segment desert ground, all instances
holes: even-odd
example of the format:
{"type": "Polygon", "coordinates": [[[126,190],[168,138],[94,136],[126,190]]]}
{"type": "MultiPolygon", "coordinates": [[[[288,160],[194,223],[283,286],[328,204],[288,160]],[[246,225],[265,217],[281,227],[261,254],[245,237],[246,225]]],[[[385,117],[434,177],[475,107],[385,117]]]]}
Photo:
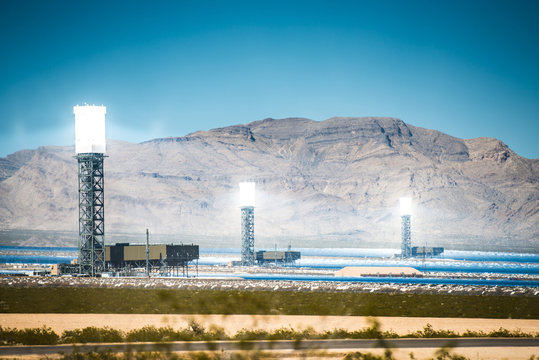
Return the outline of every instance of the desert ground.
{"type": "MultiPolygon", "coordinates": [[[[14,328],[32,328],[46,326],[58,333],[68,330],[91,326],[102,327],[106,326],[120,330],[127,331],[145,326],[170,326],[174,328],[186,327],[193,320],[207,328],[213,325],[224,328],[231,335],[244,328],[269,330],[284,327],[289,327],[299,330],[311,327],[318,332],[338,328],[353,330],[369,326],[371,319],[367,317],[340,316],[248,315],[178,315],[130,314],[3,314],[0,318],[0,326],[14,328]]],[[[521,329],[524,333],[539,333],[539,320],[500,319],[442,318],[416,317],[377,317],[383,330],[392,330],[399,334],[406,334],[423,328],[426,324],[430,324],[436,329],[445,329],[461,332],[467,330],[486,331],[496,330],[502,327],[509,330],[521,329]]],[[[466,356],[470,359],[508,359],[523,360],[539,354],[539,348],[515,347],[502,348],[494,347],[492,348],[459,348],[454,350],[455,353],[466,356]]],[[[424,359],[433,358],[437,349],[424,348],[420,349],[394,349],[395,359],[410,359],[409,353],[413,352],[415,359],[424,359]]],[[[306,356],[318,359],[332,359],[341,358],[347,353],[353,351],[369,352],[382,355],[384,349],[356,349],[347,351],[339,350],[306,356]]],[[[292,352],[283,352],[275,355],[280,358],[306,358],[292,352]]]]}
{"type": "MultiPolygon", "coordinates": [[[[315,316],[293,315],[196,315],[158,314],[43,314],[5,313],[0,316],[0,327],[24,329],[24,328],[49,327],[59,335],[64,331],[89,327],[108,327],[124,331],[139,329],[145,326],[186,328],[192,320],[207,328],[213,326],[222,327],[228,334],[233,335],[242,329],[261,329],[269,331],[284,327],[299,330],[310,328],[318,332],[336,329],[356,330],[371,326],[371,319],[363,316],[315,316]]],[[[102,278],[2,277],[0,281],[1,285],[12,288],[37,287],[84,288],[140,288],[173,289],[219,289],[223,290],[240,289],[302,291],[367,292],[447,294],[503,295],[522,296],[537,296],[537,289],[530,287],[478,287],[441,285],[359,284],[339,284],[331,282],[296,283],[288,281],[250,281],[231,279],[224,279],[102,278]]],[[[381,329],[403,335],[421,330],[429,323],[435,330],[451,330],[462,334],[465,330],[489,332],[501,328],[535,334],[539,334],[539,320],[510,319],[457,318],[412,317],[375,317],[381,323],[381,329]]],[[[539,347],[512,347],[466,348],[462,347],[452,351],[471,359],[528,359],[539,354],[539,347]]],[[[301,358],[330,359],[340,359],[347,353],[357,351],[381,354],[383,349],[369,349],[363,349],[326,351],[322,353],[307,355],[289,351],[275,352],[276,358],[297,359],[301,358]]],[[[426,359],[435,358],[436,348],[404,348],[394,350],[394,358],[399,359],[409,359],[412,352],[415,359],[426,359]]]]}
{"type": "MultiPolygon", "coordinates": [[[[537,357],[538,352],[536,348],[520,347],[516,348],[507,347],[503,348],[495,347],[489,348],[471,347],[451,350],[452,353],[464,356],[471,360],[529,360],[537,357]]],[[[307,359],[320,360],[341,360],[346,354],[358,351],[364,353],[369,353],[377,355],[383,355],[385,349],[365,349],[359,348],[345,351],[341,350],[328,350],[313,352],[278,350],[272,352],[272,357],[267,357],[268,360],[276,359],[301,360],[307,359]]],[[[411,360],[410,354],[413,354],[415,360],[433,359],[436,358],[436,348],[428,348],[408,349],[392,349],[392,355],[395,360],[411,360]]],[[[37,355],[26,355],[19,358],[26,360],[39,360],[44,357],[37,355]]],[[[61,356],[47,355],[47,359],[57,359],[61,356]]],[[[0,354],[0,359],[8,359],[4,357],[0,354]]]]}

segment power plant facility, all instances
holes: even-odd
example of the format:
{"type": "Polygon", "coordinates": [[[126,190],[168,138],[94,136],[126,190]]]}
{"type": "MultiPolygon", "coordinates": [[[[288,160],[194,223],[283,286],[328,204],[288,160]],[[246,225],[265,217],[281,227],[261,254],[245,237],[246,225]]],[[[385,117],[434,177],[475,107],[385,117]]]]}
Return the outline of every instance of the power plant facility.
{"type": "Polygon", "coordinates": [[[395,267],[369,266],[348,266],[350,267],[345,267],[335,272],[335,277],[422,277],[425,275],[420,271],[411,267],[405,267],[401,266],[395,267]]]}
{"type": "Polygon", "coordinates": [[[79,106],[72,108],[75,116],[75,150],[78,163],[79,225],[78,258],[77,265],[79,269],[78,273],[95,276],[105,270],[105,240],[104,175],[103,162],[106,150],[105,125],[106,106],[87,105],[79,106]]]}
{"type": "Polygon", "coordinates": [[[429,257],[441,255],[444,251],[444,247],[437,247],[417,246],[413,246],[411,250],[411,256],[414,257],[429,257]]]}
{"type": "MultiPolygon", "coordinates": [[[[14,168],[0,175],[0,193],[6,194],[20,184],[21,195],[6,198],[9,212],[23,220],[0,232],[7,246],[0,246],[0,287],[146,289],[160,294],[164,289],[202,293],[209,291],[230,298],[226,293],[265,292],[400,293],[450,295],[494,293],[498,296],[513,296],[517,287],[519,296],[535,296],[529,289],[539,285],[539,275],[530,270],[534,253],[503,253],[513,237],[488,242],[502,253],[474,249],[480,234],[444,233],[443,226],[460,219],[451,214],[460,193],[440,190],[426,196],[421,187],[429,182],[413,180],[418,186],[408,183],[417,175],[410,167],[382,180],[388,182],[371,194],[363,186],[373,175],[364,173],[365,166],[351,166],[351,174],[332,173],[334,155],[320,157],[320,162],[330,162],[319,168],[309,160],[312,154],[304,154],[305,146],[322,142],[338,155],[341,147],[335,147],[333,128],[340,119],[330,121],[326,129],[307,119],[281,121],[284,128],[271,128],[277,120],[260,120],[253,129],[242,125],[190,134],[183,137],[158,138],[137,144],[110,140],[107,154],[106,121],[111,122],[111,109],[104,105],[73,105],[75,125],[75,146],[49,146],[0,158],[0,170],[14,168]],[[302,143],[303,128],[313,128],[312,143],[302,143]],[[450,197],[442,207],[435,201],[446,194],[450,197]],[[25,224],[38,224],[38,229],[17,228],[25,224]],[[22,279],[18,276],[42,276],[40,280],[22,279]],[[257,213],[257,243],[255,248],[255,206],[257,213]],[[440,225],[431,213],[445,219],[440,225]],[[290,141],[284,129],[293,133],[290,141]],[[457,250],[461,244],[470,250],[457,250]],[[105,157],[107,161],[107,175],[104,170],[105,157]],[[150,228],[155,236],[150,242],[150,228]]],[[[382,136],[378,128],[390,119],[373,124],[375,137],[382,136]]],[[[338,164],[357,161],[355,156],[338,158],[338,164]]],[[[342,120],[343,134],[352,128],[350,120],[342,120]]],[[[356,137],[343,136],[343,144],[358,141],[356,137]]],[[[419,171],[416,178],[433,175],[419,171]]],[[[462,223],[467,226],[478,218],[471,218],[462,223]]],[[[363,149],[370,154],[375,148],[368,146],[363,149]]]]}
{"type": "Polygon", "coordinates": [[[397,255],[403,258],[416,257],[430,257],[442,254],[444,251],[444,247],[411,246],[411,226],[412,204],[412,199],[408,197],[402,197],[400,201],[401,229],[401,254],[397,255]]]}
{"type": "Polygon", "coordinates": [[[412,203],[412,199],[408,197],[401,197],[400,200],[401,229],[401,258],[407,258],[411,256],[411,217],[412,203]]]}
{"type": "Polygon", "coordinates": [[[260,251],[256,251],[255,254],[256,263],[259,265],[269,265],[273,264],[278,265],[294,265],[295,261],[301,259],[301,253],[298,251],[290,251],[292,250],[284,251],[266,251],[262,250],[260,251]]]}
{"type": "MultiPolygon", "coordinates": [[[[189,264],[195,263],[198,271],[199,245],[149,244],[149,231],[146,229],[146,244],[131,244],[127,242],[118,242],[113,245],[105,245],[104,161],[106,150],[105,123],[106,106],[85,105],[74,105],[73,110],[75,118],[75,157],[78,162],[78,225],[79,229],[78,240],[78,257],[70,264],[58,264],[52,269],[55,274],[69,274],[87,276],[100,276],[104,274],[142,274],[143,268],[147,277],[153,272],[158,272],[162,275],[189,276],[189,264]]],[[[261,266],[276,265],[283,266],[292,265],[302,257],[300,251],[291,251],[290,245],[287,251],[272,251],[260,250],[255,252],[254,215],[255,201],[255,182],[239,182],[239,203],[241,214],[241,261],[229,261],[231,266],[261,266]]],[[[400,258],[437,256],[445,250],[439,247],[411,247],[411,230],[412,198],[403,196],[400,200],[401,234],[401,254],[395,254],[400,258]]]]}
{"type": "Polygon", "coordinates": [[[163,273],[169,273],[179,275],[181,270],[183,276],[189,276],[189,271],[188,264],[196,260],[198,269],[199,249],[199,245],[194,245],[154,244],[150,245],[122,243],[117,243],[114,245],[106,245],[105,250],[105,259],[107,271],[116,271],[120,272],[126,269],[139,268],[146,268],[146,275],[149,275],[153,268],[163,273]]]}
{"type": "MultiPolygon", "coordinates": [[[[78,222],[79,231],[78,242],[78,257],[70,264],[58,264],[52,267],[54,275],[69,274],[87,276],[99,276],[106,272],[118,273],[145,268],[147,277],[154,269],[159,269],[162,274],[174,273],[188,276],[188,265],[196,260],[198,271],[199,245],[149,244],[149,235],[147,230],[146,246],[127,243],[117,243],[113,245],[105,245],[104,159],[106,155],[106,107],[85,104],[73,106],[75,121],[75,157],[78,162],[78,207],[79,211],[78,222]]],[[[255,253],[254,240],[255,182],[250,182],[239,182],[240,194],[241,224],[241,261],[234,261],[235,265],[248,266],[271,264],[288,265],[302,258],[299,251],[259,251],[255,253]]]]}
{"type": "Polygon", "coordinates": [[[178,275],[181,267],[182,275],[188,275],[188,264],[196,259],[198,270],[199,249],[198,245],[163,245],[149,244],[149,234],[147,229],[146,245],[131,245],[127,243],[119,243],[105,246],[104,172],[103,163],[106,151],[105,121],[106,107],[86,104],[73,106],[73,111],[75,118],[75,150],[78,163],[78,199],[79,217],[78,259],[71,264],[57,264],[53,271],[58,274],[74,274],[90,276],[99,276],[108,271],[121,272],[127,269],[140,268],[146,268],[146,275],[149,275],[152,269],[160,269],[161,273],[174,272],[178,275]]]}
{"type": "Polygon", "coordinates": [[[255,263],[254,240],[254,218],[255,196],[255,182],[239,182],[240,192],[241,224],[241,264],[244,266],[253,266],[255,263]]]}

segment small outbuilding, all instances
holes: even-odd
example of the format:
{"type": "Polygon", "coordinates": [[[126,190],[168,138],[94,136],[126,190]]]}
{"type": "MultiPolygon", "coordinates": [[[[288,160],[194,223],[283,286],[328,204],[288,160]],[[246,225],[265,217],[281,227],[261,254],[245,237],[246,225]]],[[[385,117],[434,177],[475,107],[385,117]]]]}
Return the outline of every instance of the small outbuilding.
{"type": "Polygon", "coordinates": [[[411,267],[378,267],[373,266],[369,267],[346,267],[334,273],[336,277],[422,277],[423,273],[411,267]]]}

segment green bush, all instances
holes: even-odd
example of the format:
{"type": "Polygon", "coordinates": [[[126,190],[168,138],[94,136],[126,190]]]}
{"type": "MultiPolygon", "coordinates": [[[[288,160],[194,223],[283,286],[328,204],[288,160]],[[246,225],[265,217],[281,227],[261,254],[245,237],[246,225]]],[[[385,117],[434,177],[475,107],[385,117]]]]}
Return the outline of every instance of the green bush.
{"type": "Polygon", "coordinates": [[[124,335],[121,331],[107,327],[102,328],[92,327],[87,327],[82,329],[68,330],[64,331],[61,338],[61,343],[99,343],[124,342],[124,335]]]}
{"type": "Polygon", "coordinates": [[[217,326],[211,325],[213,326],[210,326],[209,330],[204,332],[202,335],[202,340],[208,341],[223,340],[231,338],[225,333],[225,332],[223,328],[217,326]]]}
{"type": "Polygon", "coordinates": [[[468,360],[470,359],[466,357],[461,355],[456,354],[452,354],[447,348],[440,348],[435,352],[436,360],[468,360]]]}
{"type": "Polygon", "coordinates": [[[214,326],[207,330],[199,324],[195,322],[190,322],[189,327],[185,329],[175,330],[170,327],[163,327],[157,328],[153,326],[146,326],[142,328],[129,331],[125,336],[125,340],[129,342],[157,342],[180,341],[211,341],[228,339],[228,337],[222,328],[214,326]]]}
{"type": "Polygon", "coordinates": [[[17,335],[18,331],[14,329],[6,328],[4,328],[0,326],[0,345],[10,345],[17,344],[17,335]]]}
{"type": "Polygon", "coordinates": [[[29,344],[38,345],[53,345],[57,344],[60,338],[51,328],[42,327],[44,328],[27,329],[21,330],[20,329],[19,334],[20,343],[24,345],[31,345],[29,344]]]}
{"type": "MultiPolygon", "coordinates": [[[[211,326],[208,331],[196,322],[190,323],[188,328],[175,330],[170,327],[160,327],[148,326],[125,333],[108,327],[103,328],[89,327],[83,329],[67,330],[60,337],[48,327],[20,330],[0,327],[0,345],[52,345],[60,343],[98,343],[121,342],[154,342],[158,343],[176,341],[206,341],[209,345],[218,340],[239,340],[247,349],[251,346],[249,342],[255,340],[295,340],[299,346],[302,340],[319,339],[377,339],[381,340],[401,337],[394,332],[380,331],[380,325],[377,321],[373,321],[370,327],[353,331],[342,329],[336,329],[319,333],[310,328],[300,331],[289,328],[282,328],[271,331],[242,329],[233,336],[227,335],[223,329],[219,327],[211,326]]],[[[539,337],[538,333],[533,334],[525,333],[520,330],[513,331],[501,328],[487,333],[466,330],[462,335],[449,330],[436,330],[428,323],[423,329],[402,337],[423,338],[489,337],[539,337]]]]}
{"type": "Polygon", "coordinates": [[[390,350],[386,350],[384,354],[385,355],[375,355],[371,353],[364,353],[357,351],[358,352],[349,353],[344,356],[343,360],[393,360],[392,352],[390,350]]]}
{"type": "Polygon", "coordinates": [[[394,332],[388,331],[381,331],[380,327],[380,323],[375,319],[370,319],[371,326],[367,328],[362,329],[353,331],[342,329],[336,329],[325,332],[321,334],[321,338],[330,339],[378,339],[393,338],[397,338],[400,336],[394,332]]]}
{"type": "Polygon", "coordinates": [[[380,331],[378,328],[369,327],[364,329],[352,331],[347,330],[343,329],[336,329],[324,332],[322,335],[322,339],[392,339],[400,337],[397,333],[390,331],[380,331]]]}
{"type": "Polygon", "coordinates": [[[487,337],[524,337],[527,335],[529,336],[529,334],[524,334],[521,330],[516,330],[512,331],[510,330],[504,329],[500,327],[498,330],[494,330],[488,333],[487,337]]]}
{"type": "Polygon", "coordinates": [[[20,330],[0,327],[0,345],[14,345],[18,344],[27,345],[54,345],[59,342],[60,338],[51,328],[45,328],[47,327],[24,329],[20,330]]]}
{"type": "Polygon", "coordinates": [[[235,340],[263,340],[268,339],[268,335],[269,335],[268,331],[260,329],[251,330],[249,329],[242,329],[236,333],[233,338],[235,340]]]}
{"type": "Polygon", "coordinates": [[[170,327],[163,327],[157,328],[154,326],[144,326],[143,328],[132,330],[127,333],[126,337],[126,341],[131,342],[155,342],[174,341],[183,340],[188,341],[193,339],[191,338],[180,338],[179,333],[181,332],[177,332],[170,327]]]}
{"type": "Polygon", "coordinates": [[[481,331],[475,331],[467,330],[461,334],[461,337],[486,337],[488,336],[485,332],[481,331]]]}
{"type": "Polygon", "coordinates": [[[453,331],[449,330],[435,330],[431,324],[427,323],[423,329],[407,335],[404,337],[421,338],[450,338],[459,337],[459,335],[453,331]]]}
{"type": "MultiPolygon", "coordinates": [[[[317,336],[315,332],[312,328],[308,328],[302,331],[297,331],[291,328],[281,328],[275,330],[267,335],[267,340],[295,340],[312,339],[317,338],[317,336]]],[[[318,335],[318,339],[320,336],[318,335]]]]}

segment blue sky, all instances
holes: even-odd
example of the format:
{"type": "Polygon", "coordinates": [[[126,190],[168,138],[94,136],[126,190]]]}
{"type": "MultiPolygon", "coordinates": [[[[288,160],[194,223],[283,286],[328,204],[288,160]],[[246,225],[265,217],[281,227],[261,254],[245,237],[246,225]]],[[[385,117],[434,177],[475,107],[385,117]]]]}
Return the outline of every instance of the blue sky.
{"type": "Polygon", "coordinates": [[[457,137],[468,138],[483,136],[499,138],[523,157],[539,158],[539,106],[539,1],[432,1],[379,0],[365,1],[109,1],[0,1],[0,156],[41,145],[68,145],[74,142],[73,105],[86,103],[107,105],[107,138],[138,142],[158,137],[173,136],[267,118],[301,117],[322,120],[335,116],[393,116],[413,125],[439,130],[457,137]]]}

